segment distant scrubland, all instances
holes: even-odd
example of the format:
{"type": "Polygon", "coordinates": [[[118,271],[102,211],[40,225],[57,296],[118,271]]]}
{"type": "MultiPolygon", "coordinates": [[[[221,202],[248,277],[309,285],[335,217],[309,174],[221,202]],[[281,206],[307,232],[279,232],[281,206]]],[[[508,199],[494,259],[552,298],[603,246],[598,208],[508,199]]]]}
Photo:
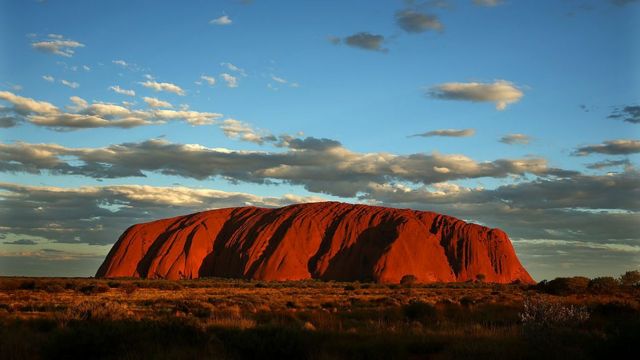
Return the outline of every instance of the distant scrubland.
{"type": "Polygon", "coordinates": [[[615,353],[635,357],[640,339],[640,272],[631,271],[618,278],[560,278],[531,285],[516,284],[502,285],[481,282],[416,284],[408,279],[397,285],[311,281],[267,282],[224,279],[207,279],[176,281],[127,279],[18,278],[0,277],[0,358],[5,359],[177,359],[215,358],[228,359],[265,359],[272,358],[315,359],[532,358],[562,359],[603,358],[615,353]]]}

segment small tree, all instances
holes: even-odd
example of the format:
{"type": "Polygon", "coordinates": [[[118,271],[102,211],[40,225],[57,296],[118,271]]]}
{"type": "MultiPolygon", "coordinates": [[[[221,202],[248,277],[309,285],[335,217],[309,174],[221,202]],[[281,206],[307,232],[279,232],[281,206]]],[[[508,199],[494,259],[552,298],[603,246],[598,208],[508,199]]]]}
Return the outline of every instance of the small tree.
{"type": "Polygon", "coordinates": [[[405,275],[401,278],[400,283],[402,285],[411,285],[417,282],[417,278],[415,275],[409,274],[407,275],[405,275]]]}
{"type": "Polygon", "coordinates": [[[481,273],[480,273],[476,275],[476,280],[479,282],[484,282],[486,279],[486,275],[481,273]]]}
{"type": "Polygon", "coordinates": [[[632,271],[627,271],[625,274],[621,275],[620,280],[621,284],[625,286],[635,286],[640,285],[640,271],[634,270],[632,271]]]}

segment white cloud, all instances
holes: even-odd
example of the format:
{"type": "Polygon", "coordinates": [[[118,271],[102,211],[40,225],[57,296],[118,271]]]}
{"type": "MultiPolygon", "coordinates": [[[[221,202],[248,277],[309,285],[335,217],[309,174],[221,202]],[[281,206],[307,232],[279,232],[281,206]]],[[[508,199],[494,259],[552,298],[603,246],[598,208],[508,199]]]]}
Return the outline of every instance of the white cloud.
{"type": "Polygon", "coordinates": [[[502,137],[499,141],[503,143],[511,145],[515,144],[524,145],[529,144],[531,141],[531,137],[527,136],[528,135],[517,133],[513,133],[515,134],[508,134],[502,137]]]}
{"type": "Polygon", "coordinates": [[[222,116],[220,115],[222,114],[201,112],[196,111],[180,110],[179,111],[173,110],[155,110],[152,115],[157,118],[163,120],[167,120],[182,119],[191,125],[197,126],[202,125],[210,125],[215,123],[215,120],[222,116]]]}
{"type": "Polygon", "coordinates": [[[205,81],[210,85],[212,86],[215,85],[216,81],[216,79],[214,77],[205,75],[202,75],[200,78],[205,81]]]}
{"type": "Polygon", "coordinates": [[[227,73],[223,73],[219,76],[226,82],[227,87],[231,88],[235,88],[238,87],[238,83],[237,78],[227,73]]]}
{"type": "Polygon", "coordinates": [[[68,106],[66,106],[66,108],[72,111],[80,111],[88,107],[89,105],[87,101],[77,96],[71,96],[70,99],[73,104],[74,105],[68,106]]]}
{"type": "MultiPolygon", "coordinates": [[[[284,78],[272,74],[270,77],[271,79],[272,80],[278,84],[283,85],[287,85],[296,88],[300,85],[296,82],[291,82],[284,78]]],[[[273,84],[269,83],[267,85],[268,89],[277,90],[279,89],[278,85],[274,86],[273,84]]]]}
{"type": "Polygon", "coordinates": [[[225,119],[220,126],[226,136],[233,139],[238,139],[259,144],[262,144],[266,142],[273,142],[278,141],[276,137],[265,131],[256,130],[246,123],[235,119],[225,119]]]}
{"type": "Polygon", "coordinates": [[[61,56],[68,57],[72,57],[75,52],[75,48],[85,47],[85,45],[77,41],[66,39],[60,35],[51,34],[59,37],[50,38],[54,40],[44,40],[31,43],[31,46],[35,49],[42,52],[49,53],[61,56]]]}
{"type": "Polygon", "coordinates": [[[185,96],[185,91],[177,85],[171,83],[159,82],[148,80],[150,81],[141,82],[140,84],[145,87],[150,88],[156,91],[156,92],[163,91],[174,93],[181,96],[185,96]]]}
{"type": "Polygon", "coordinates": [[[573,154],[577,156],[584,156],[596,153],[611,155],[627,155],[640,153],[640,140],[628,139],[618,139],[614,140],[604,141],[604,143],[584,146],[578,148],[573,154]]]}
{"type": "Polygon", "coordinates": [[[48,102],[42,101],[38,101],[31,98],[22,97],[6,91],[0,91],[0,100],[6,101],[10,103],[14,106],[14,110],[19,114],[23,115],[31,113],[50,114],[58,112],[57,107],[52,104],[48,102]]]}
{"type": "Polygon", "coordinates": [[[135,91],[133,90],[128,90],[120,88],[121,87],[117,85],[115,86],[110,86],[109,89],[119,94],[130,96],[135,96],[135,91]]]}
{"type": "Polygon", "coordinates": [[[8,82],[5,83],[14,91],[18,92],[23,90],[23,86],[19,84],[15,84],[8,82]]]}
{"type": "Polygon", "coordinates": [[[50,82],[54,82],[55,80],[55,78],[53,76],[49,75],[43,75],[42,77],[45,81],[50,82]]]}
{"type": "Polygon", "coordinates": [[[19,96],[3,90],[0,94],[0,99],[11,103],[14,107],[4,110],[14,117],[22,119],[32,124],[52,128],[56,130],[67,130],[88,128],[111,127],[129,128],[140,126],[161,124],[171,121],[181,120],[193,125],[206,125],[215,123],[222,115],[218,113],[202,112],[183,110],[178,111],[170,110],[134,110],[114,104],[98,102],[90,104],[82,98],[75,96],[70,98],[73,105],[66,107],[66,112],[49,103],[19,96]]]}
{"type": "Polygon", "coordinates": [[[481,83],[477,82],[461,83],[455,82],[440,84],[430,88],[427,94],[431,97],[440,99],[451,100],[459,100],[477,102],[495,102],[497,110],[504,110],[508,104],[518,102],[523,96],[523,92],[509,81],[501,80],[497,80],[492,83],[481,83]]]}
{"type": "Polygon", "coordinates": [[[435,136],[448,137],[470,137],[475,135],[475,129],[442,129],[430,131],[423,133],[412,135],[410,137],[431,137],[435,136]]]}
{"type": "Polygon", "coordinates": [[[287,80],[283,78],[275,76],[276,75],[272,75],[271,78],[273,80],[277,82],[282,84],[286,84],[287,82],[287,80]]]}
{"type": "Polygon", "coordinates": [[[341,40],[342,39],[332,37],[328,40],[337,46],[341,41],[345,44],[349,46],[359,48],[364,50],[377,51],[385,53],[388,52],[388,49],[381,47],[385,41],[384,35],[373,34],[368,32],[359,32],[352,35],[348,36],[341,40]]]}
{"type": "Polygon", "coordinates": [[[396,13],[396,22],[402,29],[410,33],[421,33],[430,30],[442,31],[443,27],[437,16],[430,14],[423,13],[413,10],[404,10],[396,13]]]}
{"type": "Polygon", "coordinates": [[[232,63],[227,62],[223,62],[219,64],[223,67],[225,67],[229,70],[238,73],[244,77],[248,76],[247,75],[244,69],[241,68],[237,66],[232,63]]]}
{"type": "Polygon", "coordinates": [[[120,66],[125,68],[129,66],[129,65],[126,61],[119,59],[121,60],[113,60],[112,63],[120,66]]]}
{"type": "Polygon", "coordinates": [[[231,25],[232,23],[232,21],[230,17],[226,15],[224,15],[214,19],[210,20],[208,24],[212,24],[222,26],[231,25]]]}
{"type": "Polygon", "coordinates": [[[66,86],[74,89],[78,88],[80,85],[79,83],[75,82],[68,81],[64,79],[60,80],[60,82],[66,86]]]}
{"type": "Polygon", "coordinates": [[[494,7],[499,5],[503,3],[503,0],[473,0],[473,2],[475,5],[487,7],[494,7]]]}
{"type": "Polygon", "coordinates": [[[168,102],[160,100],[156,98],[150,97],[145,97],[143,98],[144,102],[148,104],[148,106],[155,108],[172,108],[173,106],[168,102]]]}

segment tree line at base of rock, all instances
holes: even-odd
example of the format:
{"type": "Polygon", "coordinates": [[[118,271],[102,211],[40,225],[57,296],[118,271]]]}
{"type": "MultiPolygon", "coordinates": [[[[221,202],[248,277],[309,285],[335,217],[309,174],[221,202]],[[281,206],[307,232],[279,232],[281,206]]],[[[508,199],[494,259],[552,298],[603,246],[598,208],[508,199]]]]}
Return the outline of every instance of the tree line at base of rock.
{"type": "Polygon", "coordinates": [[[549,281],[543,280],[534,286],[538,291],[556,295],[566,295],[584,293],[588,292],[593,293],[599,293],[603,294],[616,292],[621,288],[636,287],[640,286],[640,271],[634,270],[626,272],[618,278],[609,276],[603,277],[597,277],[592,279],[580,276],[570,277],[560,277],[549,281]]]}

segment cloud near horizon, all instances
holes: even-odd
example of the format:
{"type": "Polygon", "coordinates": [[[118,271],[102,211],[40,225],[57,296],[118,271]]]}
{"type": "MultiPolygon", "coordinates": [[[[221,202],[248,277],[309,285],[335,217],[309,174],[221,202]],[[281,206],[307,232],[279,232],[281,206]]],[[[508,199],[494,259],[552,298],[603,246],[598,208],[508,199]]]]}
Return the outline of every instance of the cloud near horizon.
{"type": "MultiPolygon", "coordinates": [[[[411,187],[396,183],[368,184],[368,190],[358,197],[360,203],[434,211],[492,227],[499,227],[508,232],[516,247],[527,247],[529,251],[519,253],[521,257],[545,253],[552,248],[571,251],[573,260],[591,262],[595,251],[601,256],[618,259],[622,265],[638,259],[640,252],[637,243],[640,199],[625,195],[640,191],[637,171],[629,171],[618,174],[595,176],[578,175],[567,178],[542,179],[501,186],[494,189],[470,188],[450,183],[438,183],[427,186],[411,187]],[[582,248],[589,253],[575,252],[575,248],[582,248]],[[595,196],[584,196],[585,192],[595,196]]],[[[0,183],[0,214],[8,225],[0,228],[0,235],[18,239],[38,238],[45,247],[47,242],[104,245],[113,243],[119,234],[132,224],[216,208],[248,205],[270,207],[276,207],[303,202],[323,201],[322,197],[288,195],[265,197],[250,194],[181,186],[163,187],[136,185],[87,186],[71,188],[0,183]]],[[[528,266],[536,268],[534,257],[528,266]]]]}
{"type": "MultiPolygon", "coordinates": [[[[570,176],[577,172],[549,167],[545,159],[533,157],[478,162],[466,156],[457,154],[423,153],[400,155],[385,153],[360,153],[349,150],[335,140],[312,138],[296,138],[284,135],[277,138],[267,134],[261,141],[268,141],[287,149],[281,152],[243,151],[206,147],[194,144],[178,144],[159,139],[119,144],[101,148],[74,148],[53,144],[33,144],[21,142],[0,144],[0,171],[38,173],[46,172],[58,175],[79,175],[96,178],[145,177],[145,171],[201,180],[219,177],[234,181],[263,184],[284,183],[302,186],[309,191],[344,197],[354,197],[360,192],[367,190],[369,185],[398,181],[427,185],[451,180],[518,177],[528,174],[545,177],[570,176]]],[[[249,141],[257,141],[255,130],[247,130],[242,123],[234,121],[223,124],[222,128],[228,136],[244,138],[249,141]]]]}
{"type": "Polygon", "coordinates": [[[210,209],[242,205],[249,206],[277,207],[296,203],[322,201],[321,197],[286,194],[278,197],[259,196],[246,193],[215,190],[190,188],[181,186],[162,187],[135,185],[88,186],[77,188],[70,188],[47,186],[31,186],[8,183],[0,183],[0,214],[6,221],[6,226],[0,227],[0,234],[19,234],[27,237],[41,237],[53,242],[98,244],[103,245],[110,244],[117,240],[117,236],[134,223],[210,209]]]}

